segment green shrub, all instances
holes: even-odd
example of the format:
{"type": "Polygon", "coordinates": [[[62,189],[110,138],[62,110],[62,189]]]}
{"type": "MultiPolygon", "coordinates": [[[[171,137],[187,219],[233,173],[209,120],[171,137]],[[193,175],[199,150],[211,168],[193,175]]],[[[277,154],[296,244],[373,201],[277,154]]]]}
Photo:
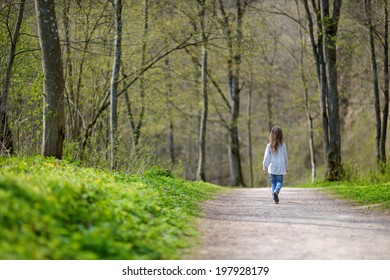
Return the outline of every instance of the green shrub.
{"type": "Polygon", "coordinates": [[[144,175],[148,177],[154,177],[159,176],[171,178],[174,178],[174,175],[168,169],[164,169],[157,167],[153,167],[146,171],[145,171],[144,175]]]}
{"type": "Polygon", "coordinates": [[[83,167],[79,165],[50,158],[34,157],[32,158],[23,158],[0,159],[0,259],[178,259],[184,250],[190,247],[190,240],[196,236],[194,221],[199,212],[198,205],[200,201],[207,199],[220,188],[207,183],[191,182],[173,178],[166,173],[152,172],[141,176],[137,176],[83,167]]]}

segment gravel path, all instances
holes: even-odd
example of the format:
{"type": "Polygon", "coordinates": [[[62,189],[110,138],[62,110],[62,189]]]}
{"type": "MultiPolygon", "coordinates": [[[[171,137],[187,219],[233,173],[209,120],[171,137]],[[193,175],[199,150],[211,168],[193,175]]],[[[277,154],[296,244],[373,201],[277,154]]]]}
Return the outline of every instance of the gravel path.
{"type": "Polygon", "coordinates": [[[193,259],[242,259],[246,260],[255,259],[281,260],[296,259],[301,260],[312,259],[333,260],[348,259],[356,260],[363,259],[383,259],[390,260],[390,212],[369,210],[363,207],[354,207],[342,200],[332,199],[317,189],[306,189],[284,188],[280,194],[280,204],[273,204],[268,187],[259,189],[235,189],[204,204],[199,226],[203,237],[197,256],[193,259]]]}

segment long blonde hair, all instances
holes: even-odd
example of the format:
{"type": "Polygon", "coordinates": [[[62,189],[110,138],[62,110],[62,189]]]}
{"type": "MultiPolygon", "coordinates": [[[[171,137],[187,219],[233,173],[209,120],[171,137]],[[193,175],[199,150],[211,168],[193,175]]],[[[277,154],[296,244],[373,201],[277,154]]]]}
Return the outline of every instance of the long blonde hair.
{"type": "Polygon", "coordinates": [[[276,152],[278,149],[283,143],[284,137],[283,138],[283,133],[281,128],[277,126],[273,126],[275,127],[272,127],[269,137],[269,141],[272,152],[276,152]]]}

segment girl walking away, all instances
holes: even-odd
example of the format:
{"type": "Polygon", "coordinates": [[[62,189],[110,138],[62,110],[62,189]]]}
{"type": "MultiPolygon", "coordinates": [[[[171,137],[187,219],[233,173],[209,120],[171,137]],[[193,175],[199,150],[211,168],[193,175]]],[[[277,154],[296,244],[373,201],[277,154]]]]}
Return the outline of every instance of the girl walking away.
{"type": "Polygon", "coordinates": [[[288,168],[288,160],[287,155],[286,146],[283,142],[283,133],[281,127],[274,126],[271,130],[269,138],[269,142],[266,147],[264,155],[263,164],[263,169],[264,173],[268,172],[270,178],[272,189],[272,194],[274,202],[277,203],[279,202],[279,194],[281,189],[283,185],[284,177],[286,175],[288,168]]]}

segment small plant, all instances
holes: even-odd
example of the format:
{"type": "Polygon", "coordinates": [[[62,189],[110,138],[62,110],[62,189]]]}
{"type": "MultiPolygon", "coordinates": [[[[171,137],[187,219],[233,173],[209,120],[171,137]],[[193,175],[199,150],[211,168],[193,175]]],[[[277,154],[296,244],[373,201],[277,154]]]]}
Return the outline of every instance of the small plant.
{"type": "Polygon", "coordinates": [[[145,172],[144,175],[150,177],[159,176],[171,178],[174,178],[174,175],[167,169],[165,169],[157,167],[153,167],[145,172]]]}

